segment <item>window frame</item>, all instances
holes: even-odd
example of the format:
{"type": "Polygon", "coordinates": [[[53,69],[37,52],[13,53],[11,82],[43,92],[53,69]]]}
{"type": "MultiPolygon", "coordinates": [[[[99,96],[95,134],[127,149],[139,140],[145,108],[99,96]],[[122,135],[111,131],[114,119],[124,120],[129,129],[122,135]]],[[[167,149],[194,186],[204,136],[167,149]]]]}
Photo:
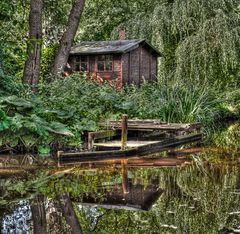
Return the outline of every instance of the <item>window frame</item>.
{"type": "Polygon", "coordinates": [[[75,58],[75,71],[80,72],[89,72],[89,56],[85,55],[77,55],[75,58]],[[87,69],[83,71],[81,70],[82,66],[82,64],[86,64],[87,65],[87,69]],[[82,57],[85,57],[86,59],[86,61],[82,61],[82,57]],[[79,70],[76,70],[76,67],[79,66],[79,70]]]}
{"type": "Polygon", "coordinates": [[[95,61],[96,61],[95,64],[95,70],[98,72],[107,72],[112,73],[114,70],[114,58],[112,54],[101,54],[103,55],[97,55],[95,61]],[[107,63],[110,62],[112,63],[111,70],[107,70],[106,67],[107,69],[107,63]],[[99,70],[99,67],[98,66],[100,62],[103,63],[103,70],[99,70]],[[104,59],[103,60],[99,60],[99,58],[100,56],[104,56],[104,59]],[[107,59],[108,55],[110,58],[111,59],[107,59]]]}

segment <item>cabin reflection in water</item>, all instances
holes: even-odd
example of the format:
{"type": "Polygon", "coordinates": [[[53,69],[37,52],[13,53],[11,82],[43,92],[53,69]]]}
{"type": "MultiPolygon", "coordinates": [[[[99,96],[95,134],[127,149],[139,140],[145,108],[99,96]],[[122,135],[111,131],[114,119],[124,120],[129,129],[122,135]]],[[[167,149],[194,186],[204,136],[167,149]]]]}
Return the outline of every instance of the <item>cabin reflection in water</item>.
{"type": "Polygon", "coordinates": [[[160,186],[159,178],[151,178],[144,184],[139,181],[138,183],[134,183],[133,179],[128,176],[127,160],[121,160],[121,170],[122,182],[118,183],[109,184],[98,188],[99,192],[103,194],[104,199],[92,196],[83,197],[82,205],[88,205],[96,207],[100,207],[108,209],[117,209],[140,210],[150,210],[153,204],[156,202],[163,192],[160,186]]]}
{"type": "Polygon", "coordinates": [[[87,197],[83,198],[83,204],[88,205],[92,205],[96,207],[100,207],[108,209],[117,209],[140,210],[147,210],[151,209],[152,205],[156,202],[163,192],[163,191],[159,186],[159,180],[152,180],[148,185],[138,184],[133,184],[132,179],[128,179],[128,192],[124,192],[122,185],[112,185],[109,192],[109,188],[104,188],[105,192],[104,200],[102,201],[93,197],[87,197]]]}

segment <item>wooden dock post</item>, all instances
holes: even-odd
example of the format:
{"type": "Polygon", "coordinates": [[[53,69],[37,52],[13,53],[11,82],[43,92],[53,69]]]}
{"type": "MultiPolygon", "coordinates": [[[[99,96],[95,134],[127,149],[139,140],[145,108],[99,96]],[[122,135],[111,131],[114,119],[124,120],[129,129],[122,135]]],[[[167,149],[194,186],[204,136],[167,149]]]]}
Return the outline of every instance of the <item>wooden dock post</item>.
{"type": "Polygon", "coordinates": [[[64,153],[64,151],[57,151],[57,167],[61,167],[60,158],[62,153],[64,153]]]}
{"type": "Polygon", "coordinates": [[[125,150],[127,146],[127,140],[128,124],[128,116],[125,114],[123,114],[122,117],[122,124],[121,122],[122,126],[121,139],[121,150],[125,150]]]}
{"type": "Polygon", "coordinates": [[[120,135],[118,132],[118,130],[101,130],[103,131],[92,132],[88,132],[88,150],[93,150],[94,146],[94,141],[97,139],[104,139],[109,138],[120,135]]]}
{"type": "Polygon", "coordinates": [[[94,139],[91,133],[88,133],[88,150],[92,150],[93,148],[94,139]]]}

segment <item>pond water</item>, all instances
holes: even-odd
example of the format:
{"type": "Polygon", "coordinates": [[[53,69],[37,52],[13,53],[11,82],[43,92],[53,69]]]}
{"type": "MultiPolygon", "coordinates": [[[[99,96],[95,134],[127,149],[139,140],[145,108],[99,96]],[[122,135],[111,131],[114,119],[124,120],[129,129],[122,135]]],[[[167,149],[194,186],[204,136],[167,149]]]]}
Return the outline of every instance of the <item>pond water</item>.
{"type": "Polygon", "coordinates": [[[105,233],[182,233],[210,233],[240,233],[240,161],[238,132],[234,134],[227,132],[213,136],[218,147],[190,147],[152,156],[145,159],[114,160],[99,162],[89,162],[73,166],[66,166],[34,169],[16,169],[0,174],[0,224],[2,233],[105,233]]]}

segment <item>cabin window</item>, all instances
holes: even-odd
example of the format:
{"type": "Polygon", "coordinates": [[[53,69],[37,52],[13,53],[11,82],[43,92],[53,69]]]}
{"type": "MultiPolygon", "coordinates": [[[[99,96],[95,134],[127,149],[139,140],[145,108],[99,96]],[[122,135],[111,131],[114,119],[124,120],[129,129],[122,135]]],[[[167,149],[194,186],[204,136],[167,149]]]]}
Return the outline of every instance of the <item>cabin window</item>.
{"type": "Polygon", "coordinates": [[[97,70],[100,71],[112,71],[113,69],[113,57],[110,55],[99,55],[97,58],[97,70]]]}
{"type": "Polygon", "coordinates": [[[75,71],[79,71],[84,72],[88,71],[88,56],[76,56],[75,63],[75,71]]]}

